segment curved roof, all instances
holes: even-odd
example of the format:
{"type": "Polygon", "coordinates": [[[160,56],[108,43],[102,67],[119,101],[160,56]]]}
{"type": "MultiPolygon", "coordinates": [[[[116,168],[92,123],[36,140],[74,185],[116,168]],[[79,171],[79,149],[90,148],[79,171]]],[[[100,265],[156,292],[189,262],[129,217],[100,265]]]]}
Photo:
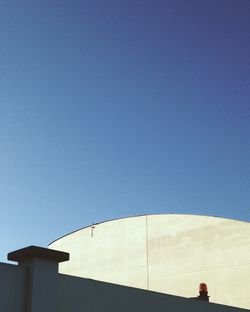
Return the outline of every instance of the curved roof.
{"type": "Polygon", "coordinates": [[[211,216],[184,214],[153,214],[122,218],[96,223],[69,233],[51,243],[49,247],[70,253],[70,261],[61,263],[58,270],[62,273],[145,289],[187,297],[194,297],[197,293],[197,287],[201,281],[207,283],[212,302],[220,303],[250,309],[250,223],[233,219],[211,216]]]}
{"type": "Polygon", "coordinates": [[[118,220],[135,218],[139,217],[152,216],[164,216],[168,215],[185,216],[195,216],[211,218],[218,218],[227,220],[231,220],[239,222],[250,223],[250,222],[238,219],[231,218],[219,216],[206,215],[198,214],[178,213],[159,213],[155,214],[141,214],[137,215],[127,216],[116,218],[106,220],[98,222],[93,223],[82,227],[65,234],[55,239],[48,244],[48,246],[49,246],[58,240],[59,240],[71,234],[82,230],[90,227],[94,225],[98,225],[104,223],[113,222],[118,220]]]}

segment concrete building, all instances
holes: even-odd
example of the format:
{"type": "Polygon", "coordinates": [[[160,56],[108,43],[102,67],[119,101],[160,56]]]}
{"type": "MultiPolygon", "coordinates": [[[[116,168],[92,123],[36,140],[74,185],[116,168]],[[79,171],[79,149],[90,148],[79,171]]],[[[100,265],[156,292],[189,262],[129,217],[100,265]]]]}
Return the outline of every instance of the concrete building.
{"type": "Polygon", "coordinates": [[[66,274],[149,290],[164,293],[185,297],[194,297],[197,293],[197,286],[201,282],[207,283],[211,302],[250,309],[250,223],[241,221],[215,217],[192,215],[161,214],[163,215],[148,215],[124,218],[91,225],[61,237],[50,244],[49,248],[69,252],[71,256],[70,261],[61,263],[59,267],[59,272],[66,274]]]}
{"type": "Polygon", "coordinates": [[[137,311],[150,312],[154,311],[161,312],[171,311],[180,312],[242,312],[247,310],[190,299],[144,290],[123,286],[82,278],[62,274],[58,274],[58,263],[63,263],[69,259],[69,254],[64,252],[34,246],[30,246],[7,254],[9,260],[18,262],[18,265],[12,264],[0,263],[0,311],[9,312],[76,312],[80,311],[89,312],[139,312],[137,311]]]}

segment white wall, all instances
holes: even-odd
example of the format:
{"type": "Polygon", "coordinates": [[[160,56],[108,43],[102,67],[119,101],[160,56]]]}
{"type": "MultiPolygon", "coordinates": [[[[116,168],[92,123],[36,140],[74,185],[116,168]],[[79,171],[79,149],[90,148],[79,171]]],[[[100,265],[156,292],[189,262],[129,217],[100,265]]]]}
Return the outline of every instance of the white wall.
{"type": "Polygon", "coordinates": [[[204,281],[208,284],[211,301],[250,309],[250,223],[221,218],[191,215],[172,215],[154,215],[125,218],[97,224],[94,229],[88,227],[72,233],[61,238],[51,244],[50,248],[66,251],[71,255],[70,261],[60,264],[60,272],[83,277],[146,289],[187,297],[197,296],[199,283],[204,281]]]}
{"type": "Polygon", "coordinates": [[[162,312],[171,311],[180,312],[184,311],[191,312],[239,312],[244,310],[241,309],[220,305],[174,296],[123,286],[60,274],[58,274],[58,262],[63,261],[67,261],[68,255],[55,251],[37,247],[31,246],[12,253],[11,260],[19,262],[18,266],[12,265],[0,264],[0,311],[9,312],[76,312],[80,311],[91,312],[135,312],[139,311],[148,312],[162,312]]]}

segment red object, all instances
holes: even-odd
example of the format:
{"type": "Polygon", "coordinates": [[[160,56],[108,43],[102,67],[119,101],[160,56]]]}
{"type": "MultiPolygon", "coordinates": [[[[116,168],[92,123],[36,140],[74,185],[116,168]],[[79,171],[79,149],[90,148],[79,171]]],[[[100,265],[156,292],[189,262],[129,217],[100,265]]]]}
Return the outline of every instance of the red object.
{"type": "Polygon", "coordinates": [[[208,292],[207,285],[204,283],[200,283],[199,288],[199,292],[208,292]]]}

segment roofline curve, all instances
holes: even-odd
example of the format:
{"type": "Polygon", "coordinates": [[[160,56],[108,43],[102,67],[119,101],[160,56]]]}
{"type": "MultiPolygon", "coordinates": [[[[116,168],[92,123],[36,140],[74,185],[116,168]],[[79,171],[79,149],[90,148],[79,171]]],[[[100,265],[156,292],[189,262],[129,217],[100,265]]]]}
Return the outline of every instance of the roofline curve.
{"type": "Polygon", "coordinates": [[[245,221],[238,219],[231,218],[219,216],[207,215],[200,214],[184,213],[156,213],[152,214],[143,214],[133,215],[116,218],[114,218],[98,222],[94,223],[88,225],[77,229],[70,232],[66,234],[61,236],[54,240],[49,243],[48,246],[52,245],[55,242],[61,239],[74,233],[90,227],[93,225],[98,225],[104,223],[112,222],[118,220],[134,218],[140,217],[151,216],[169,215],[173,215],[182,216],[180,215],[187,216],[197,216],[213,218],[218,218],[228,220],[236,221],[246,223],[250,223],[249,221],[245,221]]]}

